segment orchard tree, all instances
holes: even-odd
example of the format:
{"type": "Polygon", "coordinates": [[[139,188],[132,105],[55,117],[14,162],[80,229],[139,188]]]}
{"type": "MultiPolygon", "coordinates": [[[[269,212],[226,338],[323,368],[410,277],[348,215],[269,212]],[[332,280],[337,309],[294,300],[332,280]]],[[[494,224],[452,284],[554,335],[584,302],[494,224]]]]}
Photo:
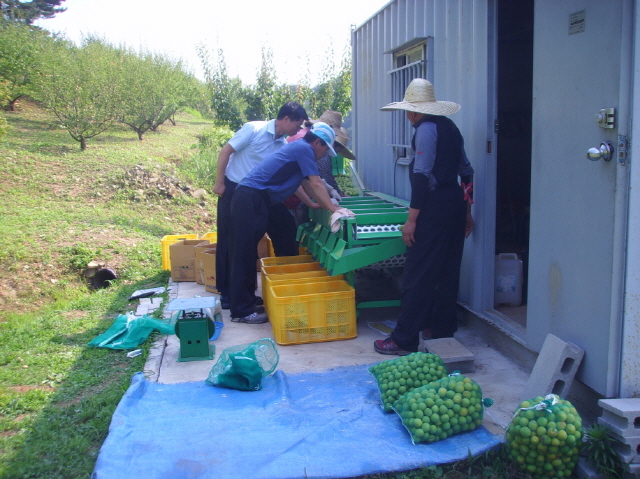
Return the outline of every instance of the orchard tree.
{"type": "Polygon", "coordinates": [[[245,88],[239,78],[229,78],[228,70],[222,48],[217,50],[215,59],[212,59],[210,53],[204,46],[200,45],[197,49],[204,72],[206,85],[208,86],[211,100],[211,108],[217,121],[223,125],[227,125],[234,131],[240,128],[247,121],[245,112],[247,105],[247,96],[245,88]]]}
{"type": "Polygon", "coordinates": [[[39,19],[46,19],[55,17],[56,14],[66,11],[66,9],[59,6],[66,0],[33,0],[29,1],[19,0],[0,0],[0,11],[4,19],[14,22],[21,22],[29,25],[39,19]]]}
{"type": "Polygon", "coordinates": [[[83,45],[78,47],[69,42],[61,40],[52,43],[51,47],[47,49],[44,59],[46,66],[36,77],[34,82],[37,86],[35,97],[54,113],[60,123],[75,141],[79,142],[82,150],[86,149],[86,141],[105,131],[116,121],[120,108],[119,100],[120,96],[119,88],[123,59],[123,52],[96,38],[88,38],[83,41],[83,45]]]}
{"type": "Polygon", "coordinates": [[[127,125],[137,133],[139,140],[143,139],[143,134],[150,130],[154,131],[177,112],[189,105],[196,104],[197,87],[192,76],[184,71],[181,61],[174,61],[165,55],[150,53],[144,53],[139,56],[129,51],[124,58],[121,81],[121,97],[119,101],[122,107],[119,121],[127,125]]]}
{"type": "Polygon", "coordinates": [[[30,94],[31,82],[34,74],[42,69],[40,53],[48,42],[52,41],[45,32],[30,26],[15,22],[11,22],[0,19],[0,80],[6,84],[8,99],[7,107],[8,111],[14,111],[16,102],[23,97],[30,94]]]}
{"type": "Polygon", "coordinates": [[[294,97],[292,90],[284,85],[278,85],[276,72],[273,63],[273,54],[271,49],[263,47],[261,67],[258,73],[255,86],[250,91],[246,116],[249,121],[256,120],[269,120],[276,117],[281,106],[288,101],[292,101],[294,97]]]}

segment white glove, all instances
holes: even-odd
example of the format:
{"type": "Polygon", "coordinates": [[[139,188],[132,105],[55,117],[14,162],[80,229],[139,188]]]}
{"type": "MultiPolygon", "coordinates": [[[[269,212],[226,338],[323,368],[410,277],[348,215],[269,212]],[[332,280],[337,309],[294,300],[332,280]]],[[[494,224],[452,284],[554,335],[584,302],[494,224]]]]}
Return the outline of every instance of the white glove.
{"type": "Polygon", "coordinates": [[[327,183],[326,180],[322,179],[323,182],[325,186],[330,197],[339,201],[341,197],[337,190],[327,183]]]}
{"type": "Polygon", "coordinates": [[[353,217],[357,216],[352,211],[346,208],[338,208],[332,215],[330,220],[331,230],[334,233],[338,232],[340,228],[340,219],[342,218],[353,217]]]}

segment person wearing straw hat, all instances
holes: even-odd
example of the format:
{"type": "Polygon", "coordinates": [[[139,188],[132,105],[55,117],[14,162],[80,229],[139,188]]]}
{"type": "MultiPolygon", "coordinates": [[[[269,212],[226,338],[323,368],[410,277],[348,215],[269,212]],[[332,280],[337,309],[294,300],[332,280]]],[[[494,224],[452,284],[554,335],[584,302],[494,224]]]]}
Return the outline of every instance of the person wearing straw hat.
{"type": "Polygon", "coordinates": [[[230,248],[230,310],[232,321],[253,324],[268,322],[267,313],[254,311],[253,302],[256,276],[255,261],[255,251],[260,240],[266,232],[271,205],[279,203],[292,194],[302,185],[308,195],[315,200],[320,207],[339,215],[353,215],[353,213],[332,203],[325,186],[319,175],[316,162],[326,154],[336,155],[333,145],[335,138],[335,131],[322,121],[313,124],[302,140],[292,142],[268,156],[241,181],[235,190],[231,204],[230,248]]]}
{"type": "Polygon", "coordinates": [[[471,215],[473,170],[465,153],[463,137],[454,122],[446,117],[460,110],[460,105],[449,101],[437,101],[432,84],[424,79],[414,79],[406,90],[404,100],[383,106],[382,111],[404,110],[415,131],[412,140],[413,158],[410,167],[411,196],[408,218],[402,229],[402,236],[407,247],[401,294],[401,311],[395,329],[387,339],[374,341],[374,349],[381,354],[402,355],[417,351],[420,331],[426,339],[452,337],[456,330],[456,308],[459,285],[459,277],[464,241],[473,229],[473,219],[471,215]]]}

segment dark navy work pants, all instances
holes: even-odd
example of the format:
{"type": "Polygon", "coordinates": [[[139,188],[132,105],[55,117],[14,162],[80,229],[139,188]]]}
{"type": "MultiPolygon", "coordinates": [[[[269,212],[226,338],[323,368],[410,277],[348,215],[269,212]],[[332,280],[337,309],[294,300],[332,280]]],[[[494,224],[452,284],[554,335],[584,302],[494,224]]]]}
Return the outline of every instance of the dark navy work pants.
{"type": "Polygon", "coordinates": [[[401,289],[401,312],[391,338],[402,348],[409,351],[417,351],[420,331],[430,328],[433,338],[451,337],[457,329],[456,320],[456,308],[459,285],[460,268],[463,250],[466,215],[466,204],[463,200],[463,192],[458,185],[439,187],[430,195],[426,206],[422,208],[417,220],[415,235],[415,244],[407,249],[401,289]]]}
{"type": "MultiPolygon", "coordinates": [[[[230,288],[229,284],[230,270],[229,250],[230,246],[230,232],[232,216],[231,209],[231,203],[238,184],[224,177],[225,189],[223,196],[218,198],[217,213],[217,237],[216,260],[216,287],[225,301],[230,299],[230,288]]],[[[296,241],[296,228],[295,219],[281,202],[270,207],[267,231],[272,242],[276,256],[294,256],[298,254],[298,245],[296,241]]],[[[247,221],[242,216],[239,221],[247,221]]]]}

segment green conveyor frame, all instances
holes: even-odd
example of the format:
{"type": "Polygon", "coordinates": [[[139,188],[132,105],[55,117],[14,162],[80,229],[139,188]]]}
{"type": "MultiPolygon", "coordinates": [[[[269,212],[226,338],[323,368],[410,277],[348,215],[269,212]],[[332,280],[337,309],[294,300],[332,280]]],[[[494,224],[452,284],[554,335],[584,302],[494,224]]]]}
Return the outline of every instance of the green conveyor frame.
{"type": "MultiPolygon", "coordinates": [[[[354,271],[405,253],[406,249],[400,228],[406,221],[408,214],[408,207],[400,202],[391,201],[391,197],[372,196],[347,197],[340,200],[340,206],[347,208],[355,213],[355,218],[341,218],[341,228],[335,234],[330,231],[330,212],[325,210],[310,210],[310,221],[298,227],[298,240],[301,246],[305,247],[331,276],[344,274],[349,282],[354,285],[354,271]]],[[[358,309],[375,307],[396,306],[401,302],[397,300],[370,301],[358,303],[358,309]]]]}

